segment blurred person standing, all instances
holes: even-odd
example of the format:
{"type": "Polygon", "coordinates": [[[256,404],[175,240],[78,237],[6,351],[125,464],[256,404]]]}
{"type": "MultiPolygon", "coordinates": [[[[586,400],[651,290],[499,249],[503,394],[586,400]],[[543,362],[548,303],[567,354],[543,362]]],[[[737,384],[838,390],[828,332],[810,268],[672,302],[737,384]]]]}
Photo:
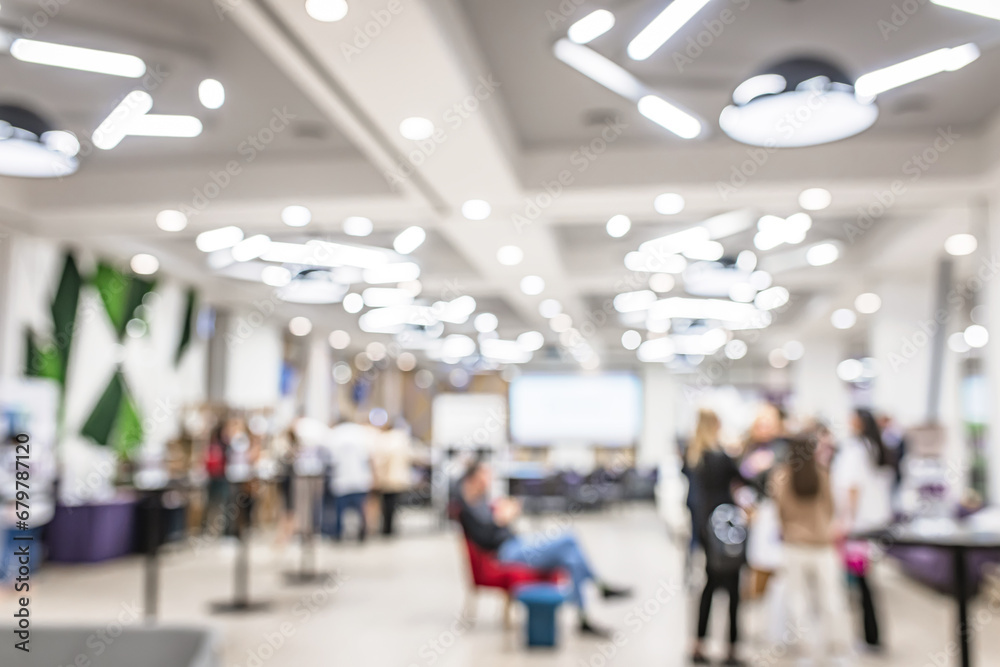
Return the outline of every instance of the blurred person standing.
{"type": "Polygon", "coordinates": [[[801,629],[802,640],[812,640],[814,645],[825,643],[830,655],[841,664],[848,664],[850,648],[850,632],[842,562],[836,548],[835,513],[829,470],[817,460],[817,442],[804,439],[793,439],[789,441],[788,461],[777,468],[772,475],[770,489],[778,509],[784,541],[784,571],[787,582],[788,606],[794,626],[801,629]],[[818,608],[822,622],[818,627],[807,621],[812,603],[818,608]]]}
{"type": "MultiPolygon", "coordinates": [[[[831,471],[833,492],[841,538],[855,533],[875,530],[886,527],[892,519],[891,494],[895,475],[892,467],[890,454],[884,444],[876,420],[869,410],[859,408],[854,411],[851,422],[852,436],[845,440],[834,458],[831,471]]],[[[872,650],[881,649],[881,643],[877,607],[870,579],[870,544],[866,541],[845,540],[844,555],[849,573],[858,586],[862,610],[865,644],[872,650]]]]}
{"type": "Polygon", "coordinates": [[[413,458],[410,435],[406,428],[398,427],[391,427],[387,425],[377,436],[372,454],[374,477],[374,488],[379,496],[381,508],[381,534],[388,537],[395,534],[394,520],[399,499],[411,486],[411,463],[413,458]]]}
{"type": "Polygon", "coordinates": [[[204,465],[207,476],[207,495],[204,512],[202,518],[202,529],[214,535],[225,532],[228,521],[226,517],[225,507],[230,495],[230,487],[226,475],[226,469],[229,451],[229,434],[226,420],[220,419],[219,423],[212,430],[206,452],[204,465]]]}
{"type": "Polygon", "coordinates": [[[349,511],[355,512],[359,519],[358,542],[364,542],[367,532],[367,521],[365,511],[365,505],[373,484],[373,474],[371,454],[377,431],[369,425],[361,421],[359,416],[357,421],[343,421],[330,429],[325,442],[333,468],[330,489],[335,499],[335,508],[334,540],[342,539],[344,515],[349,511]]]}
{"type": "Polygon", "coordinates": [[[738,658],[740,587],[740,577],[745,557],[745,548],[734,555],[722,545],[712,528],[713,516],[718,510],[732,514],[737,511],[733,493],[734,487],[743,484],[744,480],[735,461],[721,449],[719,438],[720,422],[715,412],[703,408],[699,413],[695,432],[688,446],[686,460],[695,494],[693,498],[693,530],[697,531],[706,553],[706,583],[700,599],[696,640],[692,652],[691,660],[695,664],[709,664],[704,652],[704,641],[707,634],[713,596],[717,589],[725,590],[729,598],[729,650],[724,665],[739,666],[744,663],[738,658]]]}

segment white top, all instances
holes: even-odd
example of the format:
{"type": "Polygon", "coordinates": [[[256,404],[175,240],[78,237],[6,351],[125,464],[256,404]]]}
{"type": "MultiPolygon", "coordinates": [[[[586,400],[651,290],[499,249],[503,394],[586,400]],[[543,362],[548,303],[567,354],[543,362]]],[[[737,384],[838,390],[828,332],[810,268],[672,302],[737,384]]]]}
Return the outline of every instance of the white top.
{"type": "Polygon", "coordinates": [[[370,455],[375,437],[379,434],[374,428],[354,423],[342,423],[329,430],[325,443],[329,450],[333,469],[333,475],[331,483],[331,490],[335,497],[355,493],[366,493],[372,490],[373,478],[370,455]]]}
{"type": "Polygon", "coordinates": [[[887,526],[892,520],[891,498],[893,478],[893,470],[889,467],[877,467],[868,448],[863,441],[854,436],[844,441],[833,461],[831,469],[831,481],[837,515],[841,520],[850,520],[849,498],[852,489],[858,489],[858,503],[853,521],[848,524],[851,531],[875,530],[887,526]]]}

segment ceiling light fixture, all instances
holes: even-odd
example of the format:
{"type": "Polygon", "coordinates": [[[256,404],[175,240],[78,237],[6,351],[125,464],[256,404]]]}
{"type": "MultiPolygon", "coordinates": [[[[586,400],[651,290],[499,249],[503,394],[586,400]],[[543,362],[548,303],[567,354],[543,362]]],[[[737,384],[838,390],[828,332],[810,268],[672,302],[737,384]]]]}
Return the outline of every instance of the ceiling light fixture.
{"type": "Polygon", "coordinates": [[[558,315],[562,312],[562,305],[558,300],[549,298],[542,301],[539,305],[539,312],[541,316],[547,319],[550,319],[558,315]]]}
{"type": "Polygon", "coordinates": [[[857,317],[854,311],[849,309],[836,309],[831,316],[831,323],[836,329],[843,330],[852,328],[857,323],[857,317]]]}
{"type": "Polygon", "coordinates": [[[156,224],[160,230],[171,232],[176,232],[181,231],[186,228],[188,221],[187,217],[182,211],[168,209],[159,212],[156,217],[156,224]]]}
{"type": "Polygon", "coordinates": [[[342,20],[349,13],[349,6],[346,0],[306,0],[305,5],[305,10],[310,17],[321,22],[334,22],[342,20]]]}
{"type": "Polygon", "coordinates": [[[854,85],[858,95],[871,98],[892,89],[947,71],[955,71],[962,68],[978,59],[981,52],[975,43],[969,43],[953,48],[943,48],[861,76],[854,85]]]}
{"type": "Polygon", "coordinates": [[[426,118],[420,117],[410,117],[403,120],[400,124],[399,129],[400,133],[404,138],[415,141],[423,140],[431,137],[435,130],[433,122],[426,118]]]}
{"type": "Polygon", "coordinates": [[[632,223],[629,217],[624,215],[619,214],[614,216],[609,219],[606,225],[606,230],[609,236],[616,238],[620,238],[626,235],[631,228],[632,223]]]}
{"type": "Polygon", "coordinates": [[[685,207],[685,200],[682,195],[675,193],[664,193],[657,196],[654,200],[654,209],[659,213],[663,215],[674,215],[683,211],[685,207]]]}
{"type": "Polygon", "coordinates": [[[609,31],[615,24],[615,15],[607,9],[598,9],[572,24],[568,29],[567,36],[571,41],[577,44],[586,44],[609,31]]]}
{"type": "Polygon", "coordinates": [[[261,279],[264,284],[273,287],[282,287],[288,284],[292,277],[289,270],[280,266],[265,266],[261,272],[261,279]]]}
{"type": "Polygon", "coordinates": [[[497,259],[500,264],[507,266],[515,266],[519,264],[523,261],[524,255],[523,251],[520,247],[512,245],[507,245],[498,249],[497,254],[497,259]]]}
{"type": "Polygon", "coordinates": [[[199,84],[198,91],[199,100],[204,107],[208,109],[218,109],[222,107],[225,101],[225,89],[222,83],[214,79],[205,79],[199,84]]]}
{"type": "Polygon", "coordinates": [[[201,252],[210,253],[219,250],[230,248],[242,241],[244,237],[244,233],[239,227],[233,226],[228,226],[217,229],[206,231],[199,234],[196,238],[196,246],[201,252]]]}
{"type": "Polygon", "coordinates": [[[658,50],[699,12],[707,5],[710,0],[672,0],[660,14],[655,18],[628,44],[627,53],[634,60],[645,60],[658,50]]]}
{"type": "MultiPolygon", "coordinates": [[[[740,86],[736,90],[762,76],[772,75],[783,79],[786,85],[779,91],[776,86],[752,96],[742,91],[738,96],[734,91],[734,105],[727,106],[720,115],[719,122],[724,132],[735,140],[750,145],[777,148],[812,146],[828,143],[856,135],[870,128],[878,118],[878,108],[871,99],[859,99],[847,75],[839,68],[823,60],[812,58],[796,58],[772,65],[740,86]]],[[[767,80],[777,82],[776,77],[767,80]]]]}
{"type": "Polygon", "coordinates": [[[145,115],[152,109],[153,101],[149,93],[143,90],[134,90],[125,96],[122,100],[94,132],[91,137],[95,146],[103,150],[110,150],[117,146],[125,137],[130,126],[139,118],[145,115]]]}
{"type": "Polygon", "coordinates": [[[289,330],[292,335],[301,337],[309,334],[312,330],[313,326],[311,321],[305,317],[299,316],[291,319],[288,326],[289,330]]]}
{"type": "Polygon", "coordinates": [[[19,61],[130,78],[141,78],[146,72],[146,65],[139,57],[125,54],[19,38],[12,42],[9,49],[11,55],[19,61]]]}
{"type": "Polygon", "coordinates": [[[472,199],[463,203],[461,209],[463,216],[469,220],[479,221],[488,218],[491,213],[491,207],[489,203],[480,199],[472,199]]]}
{"type": "Polygon", "coordinates": [[[638,102],[638,110],[642,115],[680,137],[686,139],[694,139],[702,133],[702,123],[697,118],[674,105],[657,95],[652,94],[642,97],[638,102]]]}
{"type": "Polygon", "coordinates": [[[80,147],[79,142],[73,133],[53,129],[42,117],[27,109],[11,105],[0,105],[0,175],[31,178],[58,178],[75,173],[80,165],[77,157],[80,147]]]}
{"type": "Polygon", "coordinates": [[[394,249],[400,254],[407,255],[415,251],[419,246],[423,244],[426,238],[426,232],[420,226],[412,226],[407,228],[396,237],[393,242],[394,249]]]}
{"type": "Polygon", "coordinates": [[[134,117],[124,128],[125,135],[130,136],[160,137],[169,138],[193,138],[199,136],[203,130],[203,125],[198,118],[187,115],[172,115],[148,114],[134,117]]]}
{"type": "Polygon", "coordinates": [[[838,247],[832,243],[820,243],[809,248],[806,253],[806,260],[809,265],[816,267],[828,265],[834,263],[839,258],[840,252],[838,247]]]}
{"type": "Polygon", "coordinates": [[[523,278],[520,283],[520,289],[525,295],[534,296],[542,293],[545,288],[545,283],[544,279],[536,275],[530,275],[523,278]]]}
{"type": "Polygon", "coordinates": [[[881,307],[882,303],[881,299],[877,294],[871,293],[861,293],[855,300],[854,304],[857,311],[863,314],[872,314],[878,311],[881,307]]]}
{"type": "Polygon", "coordinates": [[[645,85],[621,66],[586,46],[576,44],[567,39],[559,39],[553,47],[556,58],[597,83],[625,98],[636,102],[648,92],[645,85]]]}
{"type": "Polygon", "coordinates": [[[974,253],[978,247],[978,242],[975,236],[966,233],[950,235],[945,242],[945,249],[947,253],[953,256],[964,256],[974,253]]]}
{"type": "Polygon", "coordinates": [[[157,272],[159,268],[159,261],[155,256],[144,253],[140,253],[133,256],[130,262],[130,267],[134,273],[141,275],[151,275],[157,272]]]}
{"type": "Polygon", "coordinates": [[[498,318],[494,314],[486,312],[488,313],[481,313],[474,318],[473,325],[477,332],[482,333],[487,333],[496,331],[499,323],[498,318]]]}
{"type": "Polygon", "coordinates": [[[370,235],[373,230],[373,222],[369,218],[358,216],[349,216],[343,222],[343,229],[344,233],[350,236],[363,237],[370,235]]]}
{"type": "Polygon", "coordinates": [[[257,234],[241,241],[232,248],[232,256],[238,262],[245,262],[259,257],[267,250],[271,243],[270,237],[262,234],[257,234]]]}
{"type": "Polygon", "coordinates": [[[285,207],[281,213],[281,219],[284,224],[290,227],[303,227],[308,225],[312,219],[311,211],[307,207],[299,205],[291,205],[285,207]]]}
{"type": "Polygon", "coordinates": [[[933,4],[974,14],[990,19],[1000,20],[1000,6],[993,0],[931,0],[933,4]]]}
{"type": "Polygon", "coordinates": [[[809,188],[801,192],[798,199],[800,205],[804,210],[815,211],[826,209],[832,202],[832,196],[830,192],[823,188],[809,188]]]}

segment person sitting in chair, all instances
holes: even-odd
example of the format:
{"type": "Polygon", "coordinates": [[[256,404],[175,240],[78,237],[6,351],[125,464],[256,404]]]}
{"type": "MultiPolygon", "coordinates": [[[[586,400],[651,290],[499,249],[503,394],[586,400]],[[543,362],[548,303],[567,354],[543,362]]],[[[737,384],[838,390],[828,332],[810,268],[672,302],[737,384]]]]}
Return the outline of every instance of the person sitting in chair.
{"type": "Polygon", "coordinates": [[[510,526],[520,513],[520,503],[509,498],[502,498],[491,507],[489,500],[492,476],[489,466],[478,461],[470,466],[461,479],[456,500],[458,507],[457,518],[468,540],[484,551],[495,552],[499,561],[509,563],[520,563],[539,570],[562,570],[569,574],[571,581],[570,601],[579,608],[581,633],[606,636],[608,632],[593,625],[586,614],[583,593],[584,583],[594,581],[604,599],[631,595],[630,590],[611,586],[597,579],[574,535],[568,532],[554,537],[543,535],[520,537],[515,534],[510,526]]]}

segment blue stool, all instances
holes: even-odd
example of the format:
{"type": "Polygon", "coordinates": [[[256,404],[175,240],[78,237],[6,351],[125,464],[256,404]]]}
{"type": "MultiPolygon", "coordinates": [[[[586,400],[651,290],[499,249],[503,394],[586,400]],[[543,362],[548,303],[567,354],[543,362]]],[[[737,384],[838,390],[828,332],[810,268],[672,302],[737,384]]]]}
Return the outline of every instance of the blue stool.
{"type": "Polygon", "coordinates": [[[532,647],[554,647],[556,643],[556,612],[561,604],[565,601],[565,596],[558,585],[543,583],[519,587],[516,591],[516,598],[527,607],[528,615],[526,631],[527,637],[527,646],[532,647]]]}

